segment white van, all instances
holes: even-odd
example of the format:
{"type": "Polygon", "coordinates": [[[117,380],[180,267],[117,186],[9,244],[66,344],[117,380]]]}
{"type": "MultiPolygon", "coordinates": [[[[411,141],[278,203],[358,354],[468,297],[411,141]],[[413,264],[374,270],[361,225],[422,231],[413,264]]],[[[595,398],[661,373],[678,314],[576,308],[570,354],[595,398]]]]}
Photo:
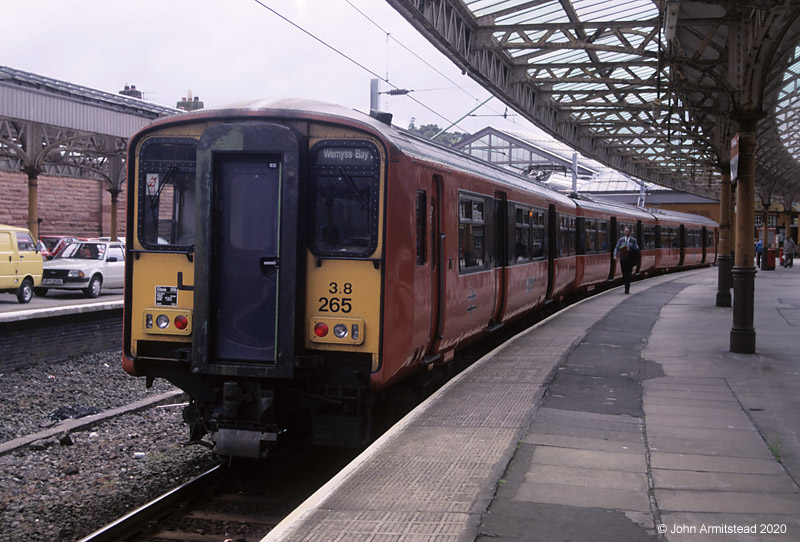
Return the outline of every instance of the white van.
{"type": "Polygon", "coordinates": [[[41,284],[43,272],[43,259],[29,230],[0,224],[0,292],[16,294],[19,303],[28,303],[33,295],[33,289],[41,284]]]}

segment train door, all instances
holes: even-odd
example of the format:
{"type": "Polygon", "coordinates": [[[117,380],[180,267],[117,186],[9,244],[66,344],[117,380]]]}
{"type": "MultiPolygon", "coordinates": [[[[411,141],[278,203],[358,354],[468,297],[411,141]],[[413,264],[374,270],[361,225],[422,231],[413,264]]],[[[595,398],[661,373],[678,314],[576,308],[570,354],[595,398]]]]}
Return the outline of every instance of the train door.
{"type": "Polygon", "coordinates": [[[618,225],[616,217],[611,217],[610,221],[610,225],[608,245],[611,251],[611,263],[609,280],[614,280],[617,272],[617,258],[614,257],[614,253],[619,237],[618,225]]]}
{"type": "Polygon", "coordinates": [[[702,258],[701,263],[703,264],[708,263],[710,253],[709,238],[709,230],[704,225],[701,229],[702,258]]]}
{"type": "Polygon", "coordinates": [[[194,336],[195,363],[198,370],[226,374],[225,365],[242,365],[262,367],[264,376],[291,377],[294,354],[298,208],[297,197],[298,145],[293,133],[285,127],[264,123],[246,125],[213,127],[201,138],[198,150],[199,206],[204,218],[196,243],[196,269],[195,284],[203,284],[205,288],[195,289],[195,306],[199,322],[208,322],[194,336]],[[197,291],[207,291],[209,296],[198,295],[197,291]]]}
{"type": "Polygon", "coordinates": [[[505,310],[509,236],[508,235],[508,210],[507,193],[500,191],[495,191],[494,230],[495,237],[494,254],[495,299],[495,303],[490,323],[490,327],[502,324],[502,317],[505,310]]]}
{"type": "Polygon", "coordinates": [[[685,225],[681,224],[679,227],[679,247],[680,253],[678,266],[683,266],[684,264],[687,245],[687,233],[685,225]]]}
{"type": "Polygon", "coordinates": [[[637,255],[638,259],[636,266],[635,273],[637,274],[641,272],[642,258],[642,252],[645,246],[644,237],[643,224],[641,220],[637,220],[635,227],[635,236],[639,247],[639,251],[637,255]]]}
{"type": "Polygon", "coordinates": [[[437,356],[431,356],[430,352],[436,351],[438,342],[442,337],[444,297],[443,285],[444,237],[442,233],[441,212],[442,176],[433,175],[429,184],[417,192],[416,210],[417,248],[416,261],[417,265],[415,283],[421,285],[426,291],[424,295],[429,312],[427,324],[427,345],[422,354],[428,354],[423,358],[423,362],[433,362],[437,356]]]}
{"type": "Polygon", "coordinates": [[[555,291],[556,265],[555,261],[559,250],[558,243],[558,235],[559,229],[557,212],[554,204],[550,204],[548,209],[547,218],[547,230],[548,240],[547,247],[548,275],[548,283],[546,299],[549,301],[552,300],[554,289],[555,291]]]}

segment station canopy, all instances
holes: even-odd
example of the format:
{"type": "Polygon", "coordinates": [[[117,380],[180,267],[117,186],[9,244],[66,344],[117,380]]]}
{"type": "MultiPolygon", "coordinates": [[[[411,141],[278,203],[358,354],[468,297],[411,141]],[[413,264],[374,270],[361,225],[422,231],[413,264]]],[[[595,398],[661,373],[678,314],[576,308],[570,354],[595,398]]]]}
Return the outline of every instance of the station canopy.
{"type": "Polygon", "coordinates": [[[583,154],[637,178],[700,195],[718,197],[721,172],[729,167],[731,142],[743,119],[757,119],[756,191],[763,202],[776,198],[791,200],[800,195],[800,139],[798,112],[800,60],[800,2],[789,0],[387,0],[402,15],[462,69],[522,115],[583,154]]]}

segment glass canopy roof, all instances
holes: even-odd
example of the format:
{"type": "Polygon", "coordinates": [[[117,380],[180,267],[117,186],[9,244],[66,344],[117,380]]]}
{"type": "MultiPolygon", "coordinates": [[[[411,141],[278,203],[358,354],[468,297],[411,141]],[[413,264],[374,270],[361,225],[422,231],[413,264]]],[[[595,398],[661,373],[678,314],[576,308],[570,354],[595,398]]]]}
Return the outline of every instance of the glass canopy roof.
{"type": "Polygon", "coordinates": [[[586,155],[634,176],[665,186],[713,197],[717,194],[722,170],[727,167],[731,139],[739,128],[732,118],[743,112],[762,116],[758,124],[757,191],[762,200],[800,196],[800,146],[797,117],[800,65],[800,7],[797,2],[765,0],[387,0],[458,65],[528,119],[586,155]]]}

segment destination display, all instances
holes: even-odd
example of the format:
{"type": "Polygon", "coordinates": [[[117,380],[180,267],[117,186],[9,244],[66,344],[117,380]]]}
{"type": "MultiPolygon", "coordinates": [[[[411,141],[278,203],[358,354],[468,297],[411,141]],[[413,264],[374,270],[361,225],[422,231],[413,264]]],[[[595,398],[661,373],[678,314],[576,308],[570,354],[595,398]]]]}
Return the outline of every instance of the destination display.
{"type": "Polygon", "coordinates": [[[339,166],[372,166],[374,162],[374,155],[372,151],[368,149],[360,147],[324,147],[317,152],[316,165],[339,166]]]}

